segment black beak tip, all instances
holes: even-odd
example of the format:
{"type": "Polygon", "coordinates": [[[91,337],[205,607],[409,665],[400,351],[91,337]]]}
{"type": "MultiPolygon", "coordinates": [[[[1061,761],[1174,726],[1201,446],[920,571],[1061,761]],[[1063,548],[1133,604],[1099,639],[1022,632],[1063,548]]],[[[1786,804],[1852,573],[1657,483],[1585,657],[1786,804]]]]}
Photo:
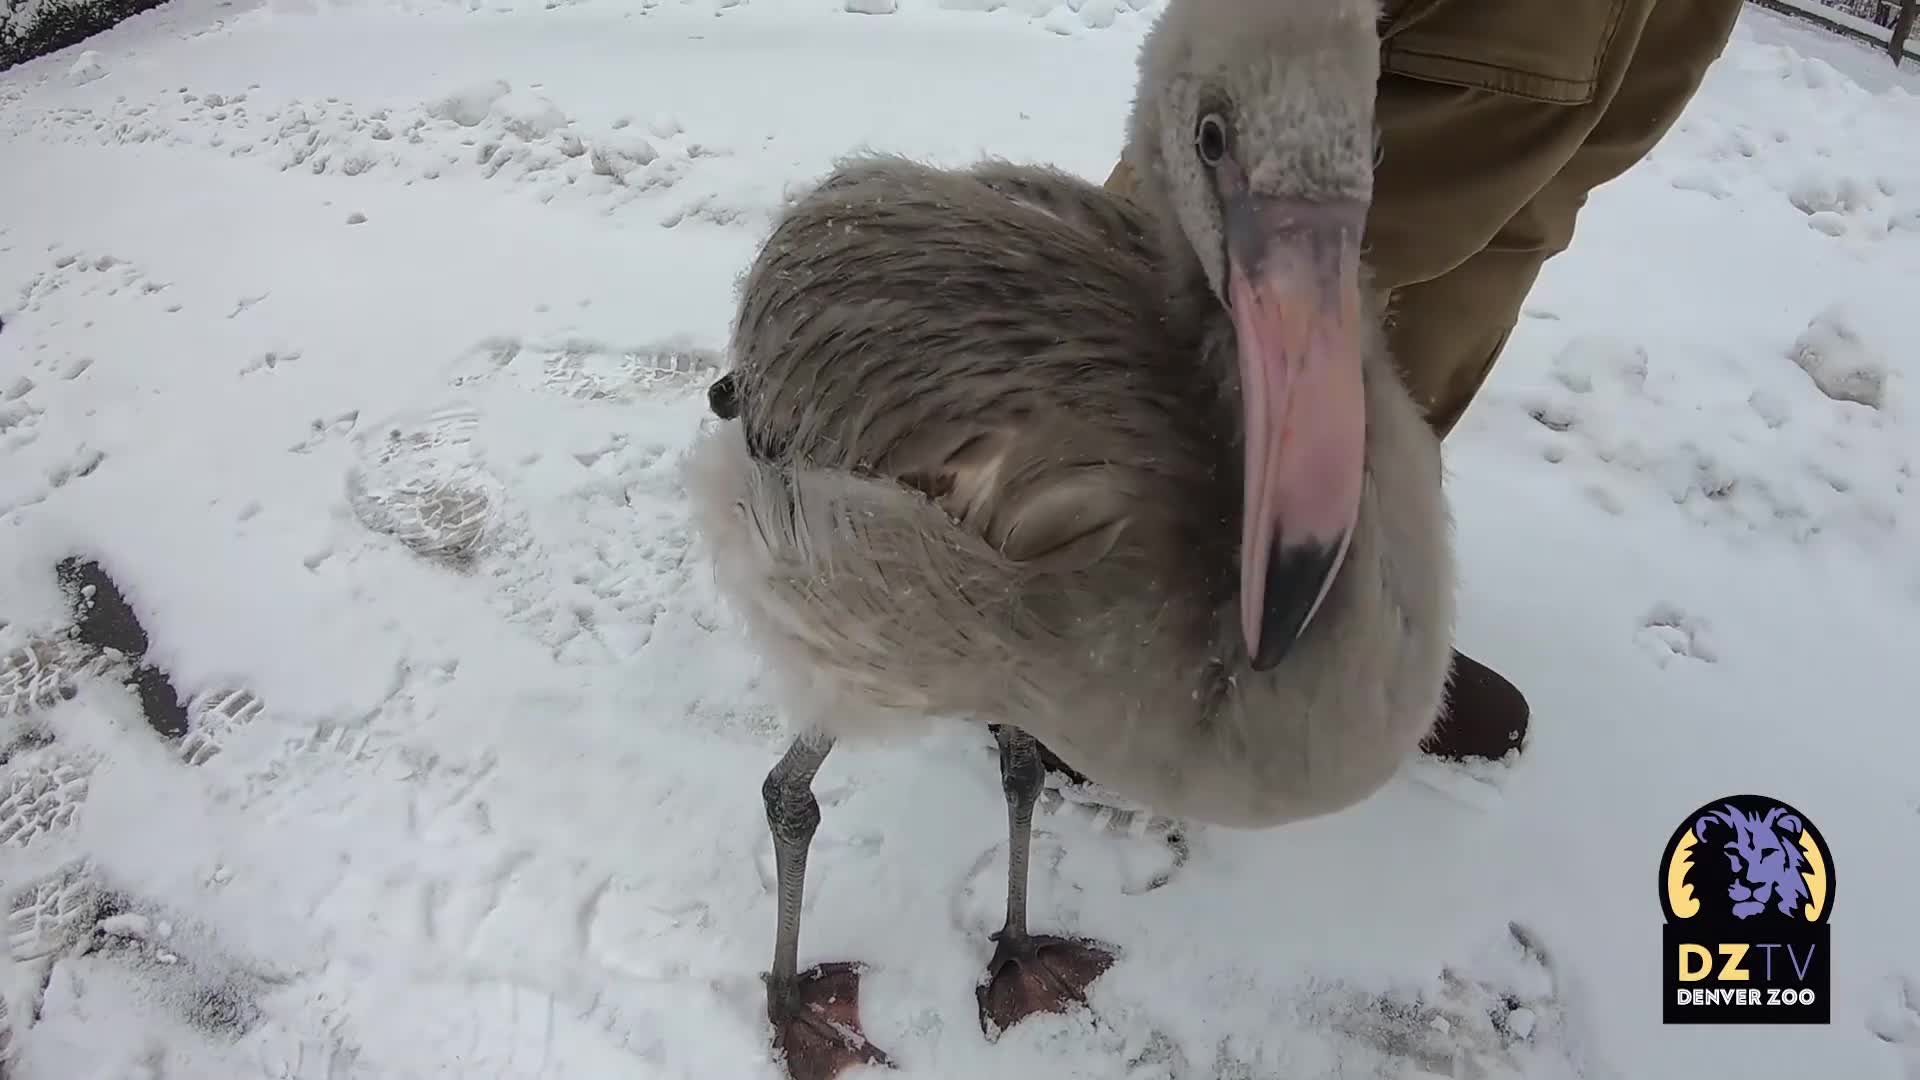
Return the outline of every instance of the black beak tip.
{"type": "Polygon", "coordinates": [[[738,385],[734,375],[730,372],[717,380],[709,387],[708,398],[710,410],[722,420],[733,420],[739,415],[738,385]]]}
{"type": "Polygon", "coordinates": [[[1294,639],[1271,634],[1270,629],[1263,629],[1264,639],[1261,648],[1250,656],[1250,666],[1254,671],[1265,672],[1275,668],[1291,650],[1294,639]]]}
{"type": "Polygon", "coordinates": [[[1289,654],[1308,625],[1330,577],[1335,571],[1344,544],[1311,544],[1284,546],[1276,540],[1268,561],[1259,649],[1250,651],[1250,665],[1256,671],[1265,672],[1277,667],[1289,654]]]}

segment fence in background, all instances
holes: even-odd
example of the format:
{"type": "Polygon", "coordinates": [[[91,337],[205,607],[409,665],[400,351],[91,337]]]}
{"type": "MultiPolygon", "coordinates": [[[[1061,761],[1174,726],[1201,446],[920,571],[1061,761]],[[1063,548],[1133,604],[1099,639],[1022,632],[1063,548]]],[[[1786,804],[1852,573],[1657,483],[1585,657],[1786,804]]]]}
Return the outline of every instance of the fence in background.
{"type": "MultiPolygon", "coordinates": [[[[1897,0],[1747,0],[1759,6],[1813,23],[1835,33],[1887,50],[1892,36],[1892,25],[1900,6],[1897,0]]],[[[1905,58],[1920,60],[1920,43],[1911,37],[1902,45],[1905,58]]]]}

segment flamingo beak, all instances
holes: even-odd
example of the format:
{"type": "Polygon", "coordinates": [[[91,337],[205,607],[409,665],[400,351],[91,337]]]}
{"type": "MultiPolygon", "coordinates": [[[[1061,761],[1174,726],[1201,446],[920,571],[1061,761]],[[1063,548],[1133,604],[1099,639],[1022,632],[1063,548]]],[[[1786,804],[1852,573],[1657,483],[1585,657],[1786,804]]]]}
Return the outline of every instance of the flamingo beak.
{"type": "Polygon", "coordinates": [[[1365,426],[1359,311],[1358,254],[1366,209],[1363,203],[1310,203],[1253,196],[1242,189],[1226,196],[1228,300],[1236,337],[1245,419],[1245,454],[1241,584],[1242,627],[1252,668],[1263,672],[1279,664],[1316,615],[1343,565],[1358,514],[1363,483],[1365,426]]]}

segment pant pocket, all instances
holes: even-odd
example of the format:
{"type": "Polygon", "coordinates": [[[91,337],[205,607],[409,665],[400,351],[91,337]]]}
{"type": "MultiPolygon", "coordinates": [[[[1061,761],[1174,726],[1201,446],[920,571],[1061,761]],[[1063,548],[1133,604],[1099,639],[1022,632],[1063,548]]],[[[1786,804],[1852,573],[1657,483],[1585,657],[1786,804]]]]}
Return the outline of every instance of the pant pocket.
{"type": "Polygon", "coordinates": [[[1386,73],[1561,105],[1578,105],[1590,102],[1596,94],[1603,60],[1631,0],[1388,0],[1382,12],[1382,69],[1386,73]]]}

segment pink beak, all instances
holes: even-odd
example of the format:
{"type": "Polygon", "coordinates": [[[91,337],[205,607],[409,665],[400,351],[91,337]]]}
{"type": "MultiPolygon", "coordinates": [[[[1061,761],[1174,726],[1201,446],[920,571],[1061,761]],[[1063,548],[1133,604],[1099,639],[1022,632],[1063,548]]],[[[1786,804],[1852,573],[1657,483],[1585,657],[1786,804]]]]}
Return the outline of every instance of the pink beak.
{"type": "Polygon", "coordinates": [[[1248,654],[1255,671],[1277,666],[1317,613],[1344,561],[1359,509],[1364,474],[1365,416],[1359,321],[1358,251],[1366,207],[1358,203],[1322,204],[1262,199],[1235,192],[1228,208],[1228,296],[1236,337],[1245,415],[1245,459],[1240,613],[1248,654]]]}

